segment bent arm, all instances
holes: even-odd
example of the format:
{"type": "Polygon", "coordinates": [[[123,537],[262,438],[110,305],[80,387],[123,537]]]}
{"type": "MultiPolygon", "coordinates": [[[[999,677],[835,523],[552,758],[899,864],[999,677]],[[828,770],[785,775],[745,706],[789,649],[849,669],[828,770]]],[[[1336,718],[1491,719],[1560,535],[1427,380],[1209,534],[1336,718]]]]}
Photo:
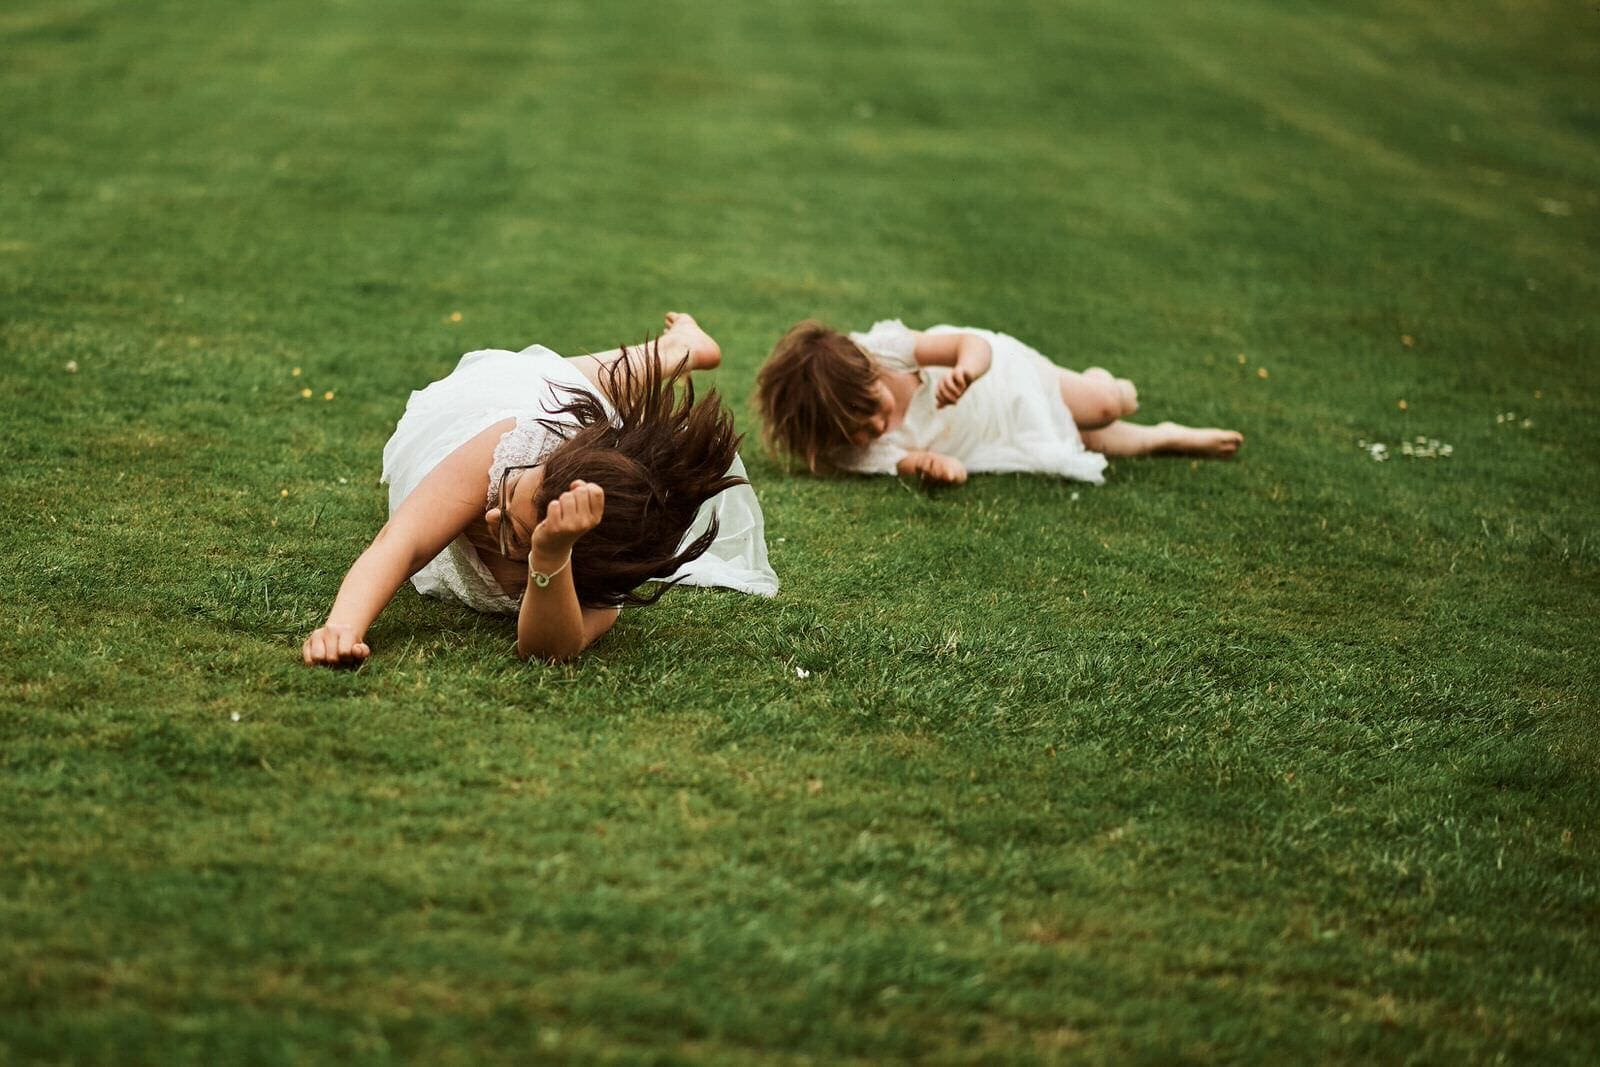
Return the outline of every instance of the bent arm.
{"type": "Polygon", "coordinates": [[[530,580],[522,598],[517,627],[517,655],[524,659],[535,657],[553,663],[574,659],[612,627],[619,616],[618,609],[594,609],[581,606],[576,596],[569,564],[544,587],[539,587],[530,579],[534,570],[549,574],[570,560],[556,553],[552,559],[536,547],[529,557],[530,580]]]}
{"type": "Polygon", "coordinates": [[[986,373],[992,362],[992,346],[986,338],[972,333],[941,333],[937,334],[914,332],[915,344],[914,356],[918,366],[946,366],[965,371],[969,379],[975,379],[986,373]]]}
{"type": "Polygon", "coordinates": [[[948,366],[951,370],[938,381],[936,388],[936,406],[942,408],[958,402],[970,385],[989,370],[993,354],[992,347],[987,339],[972,333],[948,333],[932,334],[915,332],[914,358],[920,366],[948,366]]]}
{"type": "Polygon", "coordinates": [[[534,533],[528,561],[529,578],[519,610],[517,652],[522,658],[538,657],[552,663],[572,659],[610,629],[618,615],[617,609],[591,609],[580,606],[576,593],[570,558],[574,543],[600,523],[604,510],[604,491],[598,484],[576,481],[548,506],[534,533]]]}

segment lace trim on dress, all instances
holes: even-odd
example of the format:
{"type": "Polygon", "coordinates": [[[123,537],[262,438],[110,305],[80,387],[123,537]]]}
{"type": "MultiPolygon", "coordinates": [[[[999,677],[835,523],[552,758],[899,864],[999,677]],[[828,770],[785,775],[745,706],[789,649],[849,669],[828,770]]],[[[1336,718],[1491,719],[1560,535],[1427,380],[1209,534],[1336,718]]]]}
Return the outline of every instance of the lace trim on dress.
{"type": "Polygon", "coordinates": [[[558,438],[537,419],[532,417],[518,416],[515,426],[502,435],[493,452],[487,490],[486,507],[496,506],[495,497],[501,475],[507,467],[536,464],[559,443],[558,438]]]}

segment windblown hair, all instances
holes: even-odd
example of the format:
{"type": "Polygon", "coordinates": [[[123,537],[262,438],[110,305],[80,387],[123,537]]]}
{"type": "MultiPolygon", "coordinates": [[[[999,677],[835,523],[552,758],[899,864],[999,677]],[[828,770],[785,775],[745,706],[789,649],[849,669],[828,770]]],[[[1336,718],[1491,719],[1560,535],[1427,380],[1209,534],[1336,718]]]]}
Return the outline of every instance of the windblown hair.
{"type": "Polygon", "coordinates": [[[662,579],[705,552],[717,537],[716,521],[679,552],[678,548],[705,500],[747,480],[727,474],[740,439],[715,390],[697,400],[686,367],[668,375],[662,372],[655,344],[646,341],[646,369],[636,370],[625,355],[603,372],[605,388],[616,414],[609,417],[601,401],[583,390],[561,386],[565,400],[540,423],[565,440],[543,458],[544,474],[535,505],[541,520],[551,503],[577,479],[595,483],[605,491],[602,520],[574,544],[571,565],[577,598],[584,606],[599,607],[654,603],[673,582],[641,594],[635,590],[645,582],[662,579]],[[577,426],[557,420],[560,415],[576,420],[577,426]]]}
{"type": "Polygon", "coordinates": [[[850,437],[869,422],[878,408],[872,389],[878,373],[870,358],[849,337],[814,319],[797,323],[780,340],[758,373],[756,401],[763,423],[763,439],[774,450],[801,459],[812,472],[831,466],[830,454],[850,444],[850,437]]]}

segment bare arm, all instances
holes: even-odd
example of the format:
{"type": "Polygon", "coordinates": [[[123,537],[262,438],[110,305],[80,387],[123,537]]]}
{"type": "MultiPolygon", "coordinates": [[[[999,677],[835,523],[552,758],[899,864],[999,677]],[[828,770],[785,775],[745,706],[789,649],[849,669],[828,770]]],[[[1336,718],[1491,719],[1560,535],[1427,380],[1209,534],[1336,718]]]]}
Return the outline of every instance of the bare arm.
{"type": "Polygon", "coordinates": [[[964,483],[967,477],[966,469],[959,460],[936,453],[924,451],[913,451],[907,453],[896,465],[897,473],[903,477],[918,477],[930,482],[957,485],[964,483]]]}
{"type": "Polygon", "coordinates": [[[612,627],[618,616],[618,610],[585,608],[577,600],[570,563],[573,544],[601,521],[605,495],[599,485],[575,480],[549,507],[533,534],[533,544],[528,561],[530,579],[522,599],[517,628],[517,653],[523,658],[537,657],[554,663],[574,658],[612,627]],[[549,575],[548,583],[540,587],[536,575],[549,575]]]}
{"type": "Polygon", "coordinates": [[[914,358],[919,366],[947,366],[953,369],[938,384],[936,396],[938,406],[942,407],[957,402],[972,383],[989,370],[992,362],[992,347],[986,338],[970,333],[946,333],[934,334],[912,331],[915,341],[914,358]]]}
{"type": "Polygon", "coordinates": [[[400,587],[483,512],[487,489],[487,473],[496,443],[516,422],[507,418],[483,431],[444,458],[405,499],[347,573],[324,625],[307,637],[302,650],[304,663],[333,665],[361,662],[371,653],[365,641],[365,632],[400,587]]]}

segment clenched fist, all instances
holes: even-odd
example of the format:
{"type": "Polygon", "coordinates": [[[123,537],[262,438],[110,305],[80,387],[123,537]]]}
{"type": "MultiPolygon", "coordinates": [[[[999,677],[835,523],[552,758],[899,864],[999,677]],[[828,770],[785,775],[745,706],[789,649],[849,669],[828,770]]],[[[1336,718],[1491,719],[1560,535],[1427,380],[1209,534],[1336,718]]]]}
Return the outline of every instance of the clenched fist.
{"type": "Polygon", "coordinates": [[[533,531],[533,549],[544,555],[553,556],[568,553],[576,541],[600,523],[604,509],[604,491],[599,485],[575,479],[566,491],[549,504],[544,517],[533,531]]]}
{"type": "Polygon", "coordinates": [[[962,367],[955,367],[939,381],[936,390],[936,406],[940,408],[954,404],[965,394],[975,377],[962,367]]]}
{"type": "Polygon", "coordinates": [[[327,624],[311,633],[303,644],[302,654],[305,665],[357,666],[370,656],[370,647],[361,639],[364,635],[351,626],[334,624],[327,624]]]}

